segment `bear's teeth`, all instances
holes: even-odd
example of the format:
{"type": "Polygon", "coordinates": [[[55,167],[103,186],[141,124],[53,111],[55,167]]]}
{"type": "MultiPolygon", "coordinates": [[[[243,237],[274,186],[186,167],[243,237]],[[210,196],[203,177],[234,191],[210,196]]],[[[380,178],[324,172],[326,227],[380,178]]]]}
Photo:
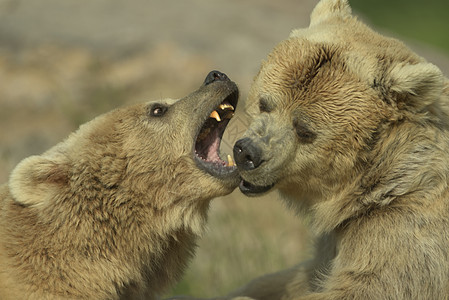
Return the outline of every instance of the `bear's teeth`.
{"type": "Polygon", "coordinates": [[[219,122],[221,122],[221,119],[217,111],[214,110],[210,115],[210,118],[214,118],[215,119],[219,122]]]}
{"type": "Polygon", "coordinates": [[[219,107],[221,110],[230,110],[234,111],[235,110],[233,106],[229,104],[220,104],[219,107]]]}
{"type": "Polygon", "coordinates": [[[231,155],[228,154],[227,157],[228,162],[227,166],[230,167],[235,166],[235,164],[231,156],[231,155]]]}

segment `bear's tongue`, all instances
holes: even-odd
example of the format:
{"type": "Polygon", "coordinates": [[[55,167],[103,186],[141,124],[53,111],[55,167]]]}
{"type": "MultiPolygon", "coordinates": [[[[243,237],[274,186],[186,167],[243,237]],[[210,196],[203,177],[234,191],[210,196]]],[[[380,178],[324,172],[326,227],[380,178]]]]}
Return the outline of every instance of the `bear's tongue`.
{"type": "Polygon", "coordinates": [[[218,135],[218,131],[214,130],[213,133],[206,139],[212,139],[212,141],[205,142],[209,144],[209,145],[206,144],[206,148],[204,153],[206,154],[206,160],[208,161],[217,162],[221,161],[220,157],[219,157],[218,153],[220,145],[220,139],[218,135]]]}
{"type": "MultiPolygon", "coordinates": [[[[221,130],[219,130],[218,124],[208,124],[208,126],[204,133],[200,137],[196,144],[196,154],[202,159],[209,162],[215,163],[226,164],[221,159],[219,155],[219,150],[221,139],[221,130]]],[[[212,123],[210,119],[208,123],[212,123]]]]}

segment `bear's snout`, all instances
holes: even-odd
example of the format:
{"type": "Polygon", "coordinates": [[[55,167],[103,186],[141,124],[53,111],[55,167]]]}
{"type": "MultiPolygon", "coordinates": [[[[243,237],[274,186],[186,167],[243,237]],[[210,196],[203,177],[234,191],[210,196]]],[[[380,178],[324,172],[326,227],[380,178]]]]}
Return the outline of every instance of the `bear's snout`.
{"type": "Polygon", "coordinates": [[[212,83],[216,81],[230,81],[230,80],[227,75],[219,71],[213,70],[215,71],[211,71],[206,77],[204,83],[204,85],[207,85],[212,83]]]}
{"type": "Polygon", "coordinates": [[[253,141],[249,138],[244,138],[237,141],[234,146],[233,151],[235,160],[238,167],[239,168],[247,171],[255,169],[259,167],[263,161],[262,158],[262,149],[253,143],[253,141]]]}

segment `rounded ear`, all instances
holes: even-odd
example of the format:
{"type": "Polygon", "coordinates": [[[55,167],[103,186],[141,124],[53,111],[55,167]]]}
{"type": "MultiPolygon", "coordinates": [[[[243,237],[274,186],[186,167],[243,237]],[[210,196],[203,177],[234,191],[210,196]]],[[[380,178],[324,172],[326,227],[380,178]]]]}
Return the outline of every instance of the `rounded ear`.
{"type": "Polygon", "coordinates": [[[338,17],[345,18],[351,16],[352,12],[351,8],[347,0],[321,0],[316,6],[312,12],[310,17],[311,21],[310,22],[310,26],[312,26],[322,22],[323,21],[332,17],[338,17]]]}
{"type": "Polygon", "coordinates": [[[56,195],[61,188],[68,183],[68,174],[67,165],[60,163],[54,161],[41,156],[31,156],[21,161],[12,172],[9,181],[9,185],[10,191],[15,201],[28,206],[32,205],[35,206],[44,204],[56,195]]]}
{"type": "Polygon", "coordinates": [[[406,105],[411,106],[419,110],[431,104],[439,99],[443,91],[444,85],[444,76],[438,67],[430,63],[424,62],[416,64],[400,64],[394,67],[390,72],[390,90],[402,96],[406,105]]]}

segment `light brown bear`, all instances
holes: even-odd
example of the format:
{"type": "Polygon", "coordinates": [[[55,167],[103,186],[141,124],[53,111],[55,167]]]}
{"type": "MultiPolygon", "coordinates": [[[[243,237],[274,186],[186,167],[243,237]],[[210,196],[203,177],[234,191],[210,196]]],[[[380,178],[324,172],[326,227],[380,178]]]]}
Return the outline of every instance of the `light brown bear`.
{"type": "Polygon", "coordinates": [[[287,202],[310,216],[312,230],[318,235],[315,258],[291,269],[257,279],[232,295],[244,295],[259,299],[395,299],[449,299],[449,82],[438,68],[417,55],[399,41],[379,35],[351,15],[351,10],[346,0],[321,0],[313,11],[309,28],[293,31],[288,39],[278,44],[263,63],[249,93],[246,109],[253,119],[248,130],[234,147],[234,156],[243,180],[239,188],[247,195],[256,195],[276,187],[287,202]]]}
{"type": "Polygon", "coordinates": [[[213,70],[198,90],[178,101],[168,100],[139,104],[118,109],[100,116],[84,125],[64,141],[43,154],[25,159],[13,170],[8,183],[0,186],[0,299],[154,299],[179,277],[194,252],[196,239],[202,234],[207,218],[209,203],[212,198],[228,194],[238,186],[239,178],[236,168],[222,160],[218,153],[222,134],[237,104],[238,88],[225,74],[213,70]]]}

